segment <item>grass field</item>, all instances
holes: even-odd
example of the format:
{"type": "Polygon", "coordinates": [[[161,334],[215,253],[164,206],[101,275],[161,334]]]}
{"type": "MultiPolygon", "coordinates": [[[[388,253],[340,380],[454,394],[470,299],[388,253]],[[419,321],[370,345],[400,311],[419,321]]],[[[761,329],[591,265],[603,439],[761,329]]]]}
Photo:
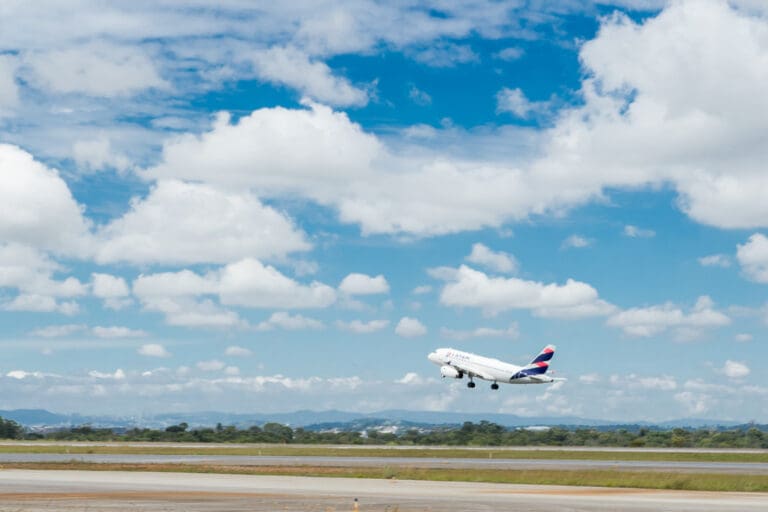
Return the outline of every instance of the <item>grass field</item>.
{"type": "Polygon", "coordinates": [[[91,446],[92,445],[36,444],[16,445],[12,444],[0,445],[0,453],[104,454],[169,455],[208,455],[293,456],[374,457],[455,458],[536,459],[581,460],[703,462],[741,462],[768,463],[768,452],[750,453],[715,452],[633,451],[584,451],[527,449],[523,450],[446,448],[389,449],[385,447],[350,447],[271,445],[225,447],[220,445],[210,447],[188,446],[181,444],[177,446],[128,446],[120,444],[91,446]]]}
{"type": "Polygon", "coordinates": [[[458,469],[428,469],[393,467],[375,467],[358,468],[301,466],[297,467],[274,466],[264,467],[242,466],[194,466],[179,464],[99,464],[73,461],[57,463],[25,463],[3,464],[0,469],[61,469],[107,471],[133,471],[203,473],[335,477],[410,480],[453,481],[546,485],[587,486],[705,491],[754,492],[768,492],[768,475],[700,474],[666,472],[587,470],[572,471],[566,470],[514,470],[474,469],[470,471],[458,469]]]}

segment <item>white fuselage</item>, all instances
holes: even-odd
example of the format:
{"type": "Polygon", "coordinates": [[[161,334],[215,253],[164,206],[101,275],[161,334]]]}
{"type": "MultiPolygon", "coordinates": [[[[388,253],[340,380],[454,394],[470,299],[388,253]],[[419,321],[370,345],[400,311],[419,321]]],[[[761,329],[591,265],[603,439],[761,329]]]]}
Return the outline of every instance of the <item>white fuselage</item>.
{"type": "Polygon", "coordinates": [[[541,383],[541,378],[537,381],[528,377],[512,379],[523,367],[507,363],[494,358],[490,358],[450,348],[440,348],[429,354],[427,359],[439,366],[450,366],[470,377],[476,377],[486,380],[497,382],[524,384],[541,383]]]}

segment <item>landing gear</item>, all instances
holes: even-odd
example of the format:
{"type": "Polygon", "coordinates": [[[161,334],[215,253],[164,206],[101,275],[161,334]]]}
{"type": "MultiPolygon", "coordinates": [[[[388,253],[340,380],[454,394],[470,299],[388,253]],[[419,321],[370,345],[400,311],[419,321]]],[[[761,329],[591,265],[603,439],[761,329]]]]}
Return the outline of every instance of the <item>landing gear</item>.
{"type": "Polygon", "coordinates": [[[475,387],[475,383],[473,381],[469,381],[467,384],[468,389],[469,388],[473,388],[475,387]]]}
{"type": "Polygon", "coordinates": [[[495,382],[491,384],[491,389],[493,390],[497,390],[499,389],[499,385],[495,382]]]}

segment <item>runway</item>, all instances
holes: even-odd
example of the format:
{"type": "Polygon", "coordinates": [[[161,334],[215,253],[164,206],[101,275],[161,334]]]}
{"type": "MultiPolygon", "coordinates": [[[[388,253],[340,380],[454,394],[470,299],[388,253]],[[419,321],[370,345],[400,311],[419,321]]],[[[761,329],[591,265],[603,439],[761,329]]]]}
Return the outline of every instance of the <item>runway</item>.
{"type": "Polygon", "coordinates": [[[122,464],[174,464],[236,466],[291,466],[396,467],[470,469],[504,469],[583,470],[606,469],[610,470],[665,471],[710,473],[768,474],[768,463],[702,462],[652,461],[571,460],[567,459],[519,459],[378,457],[297,456],[189,455],[143,455],[121,454],[45,454],[23,453],[0,453],[0,463],[59,462],[76,461],[80,462],[122,464]]]}
{"type": "Polygon", "coordinates": [[[419,511],[472,512],[504,510],[524,510],[534,512],[558,512],[615,511],[642,512],[657,511],[738,512],[765,511],[768,507],[768,493],[726,493],[497,484],[453,482],[439,482],[203,474],[65,471],[0,470],[0,511],[31,512],[70,511],[111,512],[129,510],[136,512],[162,511],[221,512],[268,511],[352,511],[355,497],[361,511],[415,512],[419,511]]]}

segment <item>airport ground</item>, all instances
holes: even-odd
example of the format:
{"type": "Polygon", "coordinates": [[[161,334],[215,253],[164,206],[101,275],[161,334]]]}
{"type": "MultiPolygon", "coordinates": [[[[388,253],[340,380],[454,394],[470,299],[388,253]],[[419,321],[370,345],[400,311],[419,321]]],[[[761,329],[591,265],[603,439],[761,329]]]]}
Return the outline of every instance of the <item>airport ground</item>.
{"type": "Polygon", "coordinates": [[[21,512],[83,510],[95,512],[126,510],[202,511],[279,510],[312,511],[352,510],[357,497],[360,510],[395,511],[507,510],[552,511],[624,510],[641,512],[654,510],[685,511],[768,510],[768,453],[764,450],[550,450],[474,448],[456,458],[454,449],[398,448],[371,456],[352,447],[330,447],[325,455],[303,455],[300,446],[288,455],[229,454],[228,449],[248,453],[259,447],[152,445],[89,443],[42,444],[4,443],[0,447],[0,510],[21,512]]]}

